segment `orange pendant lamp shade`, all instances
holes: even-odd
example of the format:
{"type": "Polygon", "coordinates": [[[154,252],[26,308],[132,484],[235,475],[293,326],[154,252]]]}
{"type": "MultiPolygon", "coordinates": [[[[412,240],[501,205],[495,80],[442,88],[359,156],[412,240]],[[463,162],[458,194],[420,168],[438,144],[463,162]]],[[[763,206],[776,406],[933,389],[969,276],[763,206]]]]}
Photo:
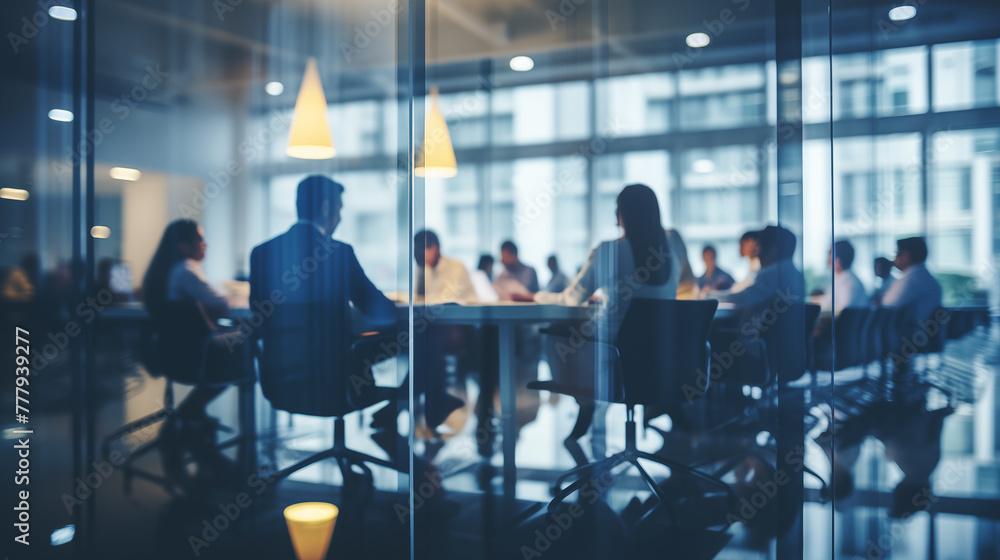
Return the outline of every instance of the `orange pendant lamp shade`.
{"type": "Polygon", "coordinates": [[[431,91],[431,106],[425,122],[424,141],[417,156],[414,173],[420,177],[443,178],[454,177],[457,173],[457,165],[454,151],[445,119],[438,106],[438,87],[433,87],[431,91]]]}
{"type": "Polygon", "coordinates": [[[315,58],[309,58],[295,105],[286,154],[291,157],[302,159],[329,159],[336,155],[327,119],[327,105],[315,58]]]}

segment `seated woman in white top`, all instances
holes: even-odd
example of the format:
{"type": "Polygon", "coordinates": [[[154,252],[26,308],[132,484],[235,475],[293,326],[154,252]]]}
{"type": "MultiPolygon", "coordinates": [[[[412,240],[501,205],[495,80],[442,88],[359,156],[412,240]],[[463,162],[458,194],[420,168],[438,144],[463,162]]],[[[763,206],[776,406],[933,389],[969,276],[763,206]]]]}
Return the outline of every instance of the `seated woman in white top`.
{"type": "Polygon", "coordinates": [[[570,305],[582,305],[598,290],[605,292],[596,337],[599,341],[613,343],[619,327],[632,301],[637,298],[676,299],[681,263],[672,251],[663,227],[657,197],[649,187],[637,183],[624,187],[617,199],[616,216],[624,234],[621,238],[603,242],[594,249],[578,275],[564,291],[558,293],[540,292],[534,294],[533,300],[539,303],[570,305]]]}
{"type": "MultiPolygon", "coordinates": [[[[662,223],[656,194],[646,185],[634,184],[624,188],[618,196],[616,214],[619,226],[624,230],[620,239],[602,242],[591,253],[585,265],[566,289],[559,293],[539,292],[532,297],[535,302],[547,304],[578,305],[586,303],[597,291],[603,292],[603,301],[595,323],[587,324],[554,326],[554,331],[565,331],[567,338],[557,336],[549,337],[546,343],[546,354],[553,380],[558,383],[581,387],[593,385],[596,398],[607,400],[609,372],[597,365],[608,362],[602,344],[574,344],[574,331],[604,344],[615,344],[618,331],[632,301],[637,298],[660,299],[676,299],[682,263],[672,250],[662,223]]],[[[585,434],[595,416],[596,404],[592,399],[577,398],[580,409],[576,425],[566,441],[566,445],[579,463],[583,455],[575,441],[585,434]]],[[[647,414],[650,419],[664,411],[647,414]]]]}

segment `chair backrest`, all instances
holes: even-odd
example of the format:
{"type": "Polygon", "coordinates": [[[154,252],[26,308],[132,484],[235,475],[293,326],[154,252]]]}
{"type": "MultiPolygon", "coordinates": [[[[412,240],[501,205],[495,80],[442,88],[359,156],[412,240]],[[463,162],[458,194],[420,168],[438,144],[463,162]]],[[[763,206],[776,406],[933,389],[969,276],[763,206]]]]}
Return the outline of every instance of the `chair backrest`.
{"type": "Polygon", "coordinates": [[[890,349],[895,353],[905,357],[917,354],[928,354],[939,353],[943,351],[947,331],[951,317],[949,310],[944,308],[935,308],[931,316],[921,316],[921,306],[915,304],[899,308],[895,326],[896,330],[890,344],[890,349]]]}
{"type": "Polygon", "coordinates": [[[199,371],[203,364],[205,342],[212,333],[201,309],[193,302],[172,302],[148,309],[150,317],[150,342],[143,358],[146,366],[154,375],[163,375],[174,381],[182,383],[193,383],[199,380],[199,371]]]}
{"type": "Polygon", "coordinates": [[[748,351],[738,360],[731,380],[747,385],[763,387],[778,383],[784,384],[797,379],[806,373],[810,362],[813,331],[820,313],[820,306],[797,301],[786,301],[776,297],[757,307],[744,310],[740,315],[741,342],[746,345],[748,351]],[[764,341],[765,355],[761,356],[755,343],[758,339],[764,341]],[[759,360],[766,356],[766,363],[759,360]]]}
{"type": "Polygon", "coordinates": [[[874,310],[866,330],[868,342],[868,349],[866,353],[870,361],[883,361],[893,352],[898,349],[899,333],[899,323],[902,310],[898,308],[881,307],[874,310]]]}
{"type": "Polygon", "coordinates": [[[708,347],[708,335],[718,304],[717,300],[663,300],[638,298],[631,302],[618,332],[616,345],[620,354],[620,373],[625,404],[662,404],[682,402],[702,396],[709,382],[710,351],[708,347]]]}
{"type": "Polygon", "coordinates": [[[836,370],[859,366],[868,363],[867,356],[867,325],[872,317],[872,311],[868,308],[845,308],[833,318],[834,326],[834,343],[833,366],[836,370]]]}
{"type": "Polygon", "coordinates": [[[348,394],[351,371],[350,353],[351,327],[349,308],[338,302],[292,303],[274,304],[273,312],[255,329],[256,341],[256,360],[262,392],[274,408],[294,413],[318,416],[340,416],[355,410],[350,404],[348,394]]]}
{"type": "Polygon", "coordinates": [[[979,326],[990,327],[990,312],[988,307],[962,307],[960,308],[949,308],[950,319],[947,326],[946,340],[959,340],[972,332],[979,326]]]}

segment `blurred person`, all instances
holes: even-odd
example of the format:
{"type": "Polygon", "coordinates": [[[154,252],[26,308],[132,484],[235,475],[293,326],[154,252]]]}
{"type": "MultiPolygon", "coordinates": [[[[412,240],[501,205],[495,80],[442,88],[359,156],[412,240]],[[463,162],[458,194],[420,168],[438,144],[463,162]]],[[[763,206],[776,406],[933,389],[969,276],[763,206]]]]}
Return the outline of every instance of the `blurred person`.
{"type": "Polygon", "coordinates": [[[735,282],[732,276],[717,266],[717,252],[713,245],[706,245],[702,251],[702,255],[705,266],[705,274],[698,278],[697,284],[700,292],[704,293],[710,291],[720,291],[727,290],[732,287],[735,282]]]}
{"type": "Polygon", "coordinates": [[[559,292],[566,288],[569,283],[569,279],[559,268],[557,257],[555,255],[551,255],[547,261],[547,266],[551,273],[551,278],[545,288],[545,291],[554,292],[559,292]]]}
{"type": "Polygon", "coordinates": [[[895,278],[892,274],[893,262],[884,257],[877,257],[874,261],[873,265],[875,277],[880,279],[880,284],[873,292],[871,296],[871,301],[873,305],[881,305],[882,299],[887,291],[894,282],[895,278]]]}
{"type": "MultiPolygon", "coordinates": [[[[552,332],[562,332],[563,336],[552,336],[547,339],[546,354],[554,380],[575,385],[593,384],[592,378],[599,373],[596,367],[598,346],[582,346],[578,349],[566,341],[575,333],[591,331],[597,343],[614,344],[622,321],[633,299],[637,298],[660,299],[676,299],[682,267],[679,257],[672,252],[667,231],[663,227],[657,198],[653,190],[642,184],[633,184],[626,187],[618,194],[615,215],[624,235],[614,240],[603,241],[593,249],[582,269],[566,289],[557,293],[543,291],[522,299],[531,299],[541,304],[584,305],[598,291],[606,293],[595,325],[585,331],[580,324],[568,323],[553,326],[552,332]]],[[[594,419],[597,406],[596,401],[576,399],[580,406],[578,426],[589,426],[594,419]]],[[[651,418],[670,411],[674,425],[679,427],[685,424],[681,410],[647,412],[645,416],[651,418]]],[[[578,440],[584,433],[572,433],[566,442],[578,440]]],[[[596,446],[601,442],[592,442],[596,456],[600,454],[596,446]]]]}
{"type": "Polygon", "coordinates": [[[848,240],[836,241],[830,252],[828,259],[828,264],[834,271],[832,292],[825,292],[820,303],[822,311],[831,311],[837,313],[846,308],[861,308],[868,307],[868,298],[864,286],[851,269],[855,253],[853,246],[848,240]]]}
{"type": "Polygon", "coordinates": [[[750,231],[743,234],[740,240],[740,256],[749,260],[749,271],[746,277],[740,281],[733,284],[729,291],[732,293],[739,292],[753,284],[755,276],[762,266],[759,256],[759,242],[757,237],[760,232],[750,231]]]}
{"type": "Polygon", "coordinates": [[[594,248],[577,277],[561,292],[556,293],[545,291],[529,296],[519,296],[518,299],[528,299],[542,304],[583,305],[597,290],[602,289],[608,294],[603,306],[609,311],[606,315],[606,334],[608,342],[613,342],[622,318],[627,311],[630,301],[635,298],[676,299],[680,273],[682,266],[677,255],[671,252],[667,234],[662,226],[659,208],[655,193],[646,185],[634,184],[624,188],[618,195],[616,213],[619,226],[623,229],[623,236],[615,240],[602,242],[594,248]],[[621,289],[623,282],[633,281],[639,286],[623,297],[621,289]]]}
{"type": "Polygon", "coordinates": [[[477,269],[485,274],[488,279],[492,282],[493,278],[494,257],[488,254],[484,254],[480,256],[480,257],[477,269]]]}
{"type": "Polygon", "coordinates": [[[670,252],[678,259],[680,266],[677,295],[677,299],[696,299],[698,296],[697,279],[694,274],[690,264],[686,247],[682,237],[676,229],[666,229],[666,234],[670,252]]]}
{"type": "Polygon", "coordinates": [[[734,293],[720,295],[718,299],[724,302],[732,303],[741,308],[752,308],[766,303],[779,297],[797,301],[803,301],[805,293],[804,277],[792,261],[797,241],[795,235],[790,231],[780,226],[768,226],[753,235],[755,252],[760,261],[760,268],[753,276],[753,282],[742,290],[734,293]]]}
{"type": "MultiPolygon", "coordinates": [[[[238,344],[238,332],[222,332],[216,321],[228,314],[229,309],[225,297],[208,282],[200,266],[206,255],[207,246],[202,229],[194,220],[182,219],[168,224],[143,279],[144,304],[154,321],[172,304],[192,304],[198,308],[210,334],[204,355],[200,358],[206,381],[224,381],[242,373],[244,365],[241,352],[231,352],[230,348],[238,344]]],[[[160,435],[164,443],[163,463],[168,476],[184,484],[190,480],[183,463],[184,451],[190,451],[197,461],[199,478],[207,471],[212,474],[228,477],[236,473],[236,466],[215,447],[215,439],[219,424],[218,420],[208,416],[206,409],[210,402],[225,390],[225,386],[208,387],[204,385],[196,385],[164,424],[160,435]]],[[[200,356],[203,347],[190,348],[191,356],[200,356]]]]}
{"type": "MultiPolygon", "coordinates": [[[[344,186],[325,176],[313,175],[302,180],[297,187],[296,205],[298,221],[285,232],[255,247],[250,256],[251,307],[269,301],[276,292],[283,297],[281,305],[321,309],[326,312],[302,316],[291,314],[270,317],[253,335],[261,338],[271,328],[279,346],[272,351],[279,361],[281,354],[308,354],[305,359],[318,362],[324,367],[328,358],[320,349],[350,348],[357,340],[354,333],[395,332],[396,306],[368,279],[351,245],[332,238],[341,220],[344,186]],[[282,338],[282,330],[310,332],[311,339],[282,338]],[[315,262],[315,271],[304,273],[305,262],[315,262]]],[[[405,400],[405,389],[366,384],[365,386],[336,388],[348,394],[351,404],[361,410],[388,398],[391,402],[376,412],[371,427],[394,436],[399,403],[405,400]],[[388,393],[395,395],[394,403],[388,393]]],[[[390,356],[374,344],[359,344],[349,358],[349,366],[361,371],[390,356]]]]}
{"type": "Polygon", "coordinates": [[[915,310],[914,320],[927,320],[942,303],[942,287],[925,266],[928,253],[926,242],[921,236],[897,240],[897,252],[893,265],[902,272],[902,276],[891,284],[882,298],[882,305],[888,307],[904,307],[913,305],[915,310]]]}
{"type": "Polygon", "coordinates": [[[418,297],[422,296],[425,302],[431,304],[449,302],[474,302],[477,296],[469,274],[464,265],[459,261],[445,257],[441,253],[440,239],[433,231],[421,230],[414,236],[414,258],[417,264],[415,293],[418,297]]]}
{"type": "Polygon", "coordinates": [[[501,248],[501,262],[504,269],[493,282],[494,288],[501,300],[510,300],[513,294],[519,294],[524,292],[535,293],[539,291],[539,284],[537,274],[533,268],[525,265],[519,260],[517,246],[509,240],[502,243],[501,248]]]}

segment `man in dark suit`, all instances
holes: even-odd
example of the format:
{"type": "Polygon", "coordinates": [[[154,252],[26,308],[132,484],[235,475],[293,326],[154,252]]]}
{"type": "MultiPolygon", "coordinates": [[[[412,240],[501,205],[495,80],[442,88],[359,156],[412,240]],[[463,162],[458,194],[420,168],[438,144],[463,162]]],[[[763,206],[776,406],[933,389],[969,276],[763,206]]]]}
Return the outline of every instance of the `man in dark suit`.
{"type": "MultiPolygon", "coordinates": [[[[377,344],[367,345],[369,357],[356,342],[352,328],[352,307],[363,316],[367,330],[385,329],[391,333],[395,332],[395,306],[370,281],[360,265],[352,247],[331,237],[340,220],[344,187],[327,177],[310,175],[299,184],[297,194],[298,221],[286,232],[257,246],[252,252],[250,261],[251,307],[264,313],[253,334],[264,341],[264,352],[261,361],[261,383],[263,392],[276,408],[323,416],[341,415],[398,396],[395,388],[375,387],[369,368],[373,362],[390,357],[377,344]]],[[[390,414],[385,419],[387,425],[395,416],[390,414]]]]}

